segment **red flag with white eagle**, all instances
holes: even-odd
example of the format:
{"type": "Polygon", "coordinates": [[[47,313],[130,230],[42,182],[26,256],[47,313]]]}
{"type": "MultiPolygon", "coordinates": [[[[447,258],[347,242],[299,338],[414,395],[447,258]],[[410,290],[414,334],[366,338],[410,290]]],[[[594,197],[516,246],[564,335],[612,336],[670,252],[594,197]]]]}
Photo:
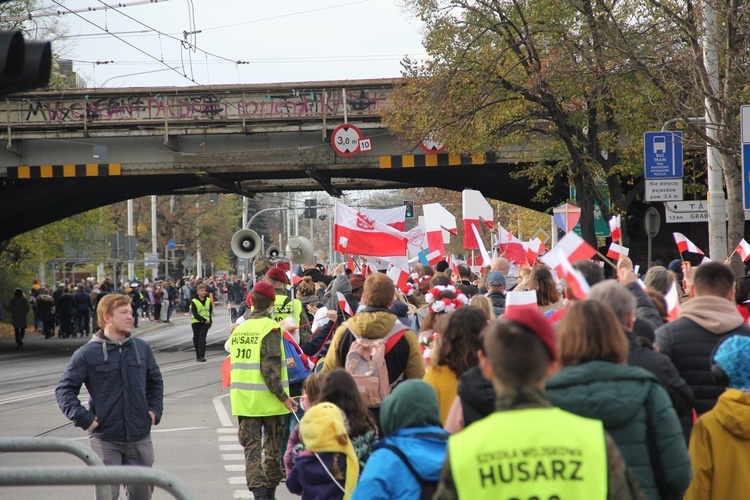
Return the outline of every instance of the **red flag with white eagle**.
{"type": "Polygon", "coordinates": [[[679,253],[687,252],[705,255],[704,252],[691,241],[681,233],[675,232],[674,231],[673,236],[678,248],[679,253]]]}
{"type": "Polygon", "coordinates": [[[620,241],[622,238],[621,221],[621,217],[618,215],[612,217],[609,221],[609,226],[611,234],[611,238],[613,242],[616,241],[620,241]]]}
{"type": "Polygon", "coordinates": [[[561,272],[560,252],[564,255],[567,260],[572,263],[581,260],[589,259],[596,254],[596,250],[573,231],[571,231],[558,241],[551,251],[540,258],[540,261],[544,263],[559,273],[561,272]]]}
{"type": "Polygon", "coordinates": [[[526,253],[524,250],[523,242],[518,238],[514,236],[504,228],[498,224],[498,242],[500,255],[509,261],[521,265],[526,262],[526,253]]]}
{"type": "Polygon", "coordinates": [[[464,189],[462,193],[463,221],[463,245],[464,249],[479,250],[481,238],[477,237],[475,233],[471,228],[473,224],[478,228],[482,224],[491,229],[494,224],[494,213],[491,206],[480,191],[469,189],[464,189]]]}
{"type": "Polygon", "coordinates": [[[744,263],[750,258],[750,244],[743,238],[736,247],[735,251],[741,258],[744,263]]]}
{"type": "MultiPolygon", "coordinates": [[[[335,209],[334,230],[334,249],[342,253],[388,257],[393,256],[406,256],[407,234],[386,223],[373,218],[366,213],[372,214],[372,210],[366,212],[356,210],[336,201],[335,209]]],[[[406,207],[398,207],[403,211],[406,207]]]]}

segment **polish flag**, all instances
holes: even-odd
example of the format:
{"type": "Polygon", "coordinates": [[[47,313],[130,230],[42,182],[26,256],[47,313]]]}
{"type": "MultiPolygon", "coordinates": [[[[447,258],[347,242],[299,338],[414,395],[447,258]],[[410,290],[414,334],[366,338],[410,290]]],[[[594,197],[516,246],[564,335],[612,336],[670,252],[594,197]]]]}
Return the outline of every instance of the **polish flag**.
{"type": "Polygon", "coordinates": [[[406,205],[385,209],[362,208],[358,210],[368,218],[376,220],[396,229],[403,232],[405,229],[406,205]]]}
{"type": "Polygon", "coordinates": [[[367,276],[371,274],[373,274],[373,272],[369,265],[365,263],[361,267],[361,274],[366,277],[367,276]]]}
{"type": "Polygon", "coordinates": [[[448,262],[451,269],[456,276],[460,275],[459,274],[458,269],[458,264],[455,258],[451,253],[448,257],[448,262]]]}
{"type": "Polygon", "coordinates": [[[609,221],[609,226],[611,234],[611,238],[613,242],[618,241],[622,239],[621,221],[621,217],[618,215],[612,217],[609,221]]]}
{"type": "Polygon", "coordinates": [[[679,317],[679,294],[678,296],[676,281],[673,281],[670,287],[665,296],[666,306],[667,304],[667,313],[668,321],[673,321],[679,317]]]}
{"type": "Polygon", "coordinates": [[[687,252],[696,253],[701,255],[705,255],[704,252],[686,237],[682,234],[674,231],[673,236],[678,248],[679,253],[687,252]]]}
{"type": "Polygon", "coordinates": [[[408,284],[409,273],[406,271],[396,266],[391,266],[389,270],[386,273],[387,275],[402,292],[406,290],[407,282],[408,284]]]}
{"type": "Polygon", "coordinates": [[[400,231],[385,223],[367,216],[362,211],[358,211],[336,201],[335,208],[334,231],[334,240],[335,250],[343,253],[378,256],[406,256],[406,250],[408,239],[406,233],[400,231]]]}
{"type": "Polygon", "coordinates": [[[620,245],[614,242],[614,239],[607,252],[606,256],[618,262],[621,256],[627,256],[629,253],[629,248],[620,245]]]}
{"type": "Polygon", "coordinates": [[[455,216],[438,203],[423,205],[424,221],[427,238],[428,248],[432,251],[439,251],[441,255],[445,255],[445,243],[450,243],[450,235],[457,235],[457,228],[455,216]]]}
{"type": "Polygon", "coordinates": [[[544,253],[547,249],[543,242],[537,237],[535,239],[528,242],[524,242],[523,245],[524,251],[526,255],[526,261],[529,266],[533,266],[537,262],[539,254],[544,253]]]}
{"type": "Polygon", "coordinates": [[[558,258],[561,264],[561,276],[566,279],[568,285],[576,299],[585,300],[590,291],[590,286],[584,276],[579,270],[575,269],[562,252],[559,252],[558,258]]]}
{"type": "Polygon", "coordinates": [[[535,290],[530,290],[528,291],[511,291],[506,294],[505,312],[507,313],[511,309],[524,307],[537,309],[537,295],[535,290]]]}
{"type": "Polygon", "coordinates": [[[589,259],[596,254],[596,250],[579,236],[575,232],[571,231],[558,241],[558,243],[553,247],[553,251],[549,252],[540,258],[540,261],[544,263],[553,269],[559,274],[561,274],[561,264],[559,258],[559,251],[565,256],[568,261],[572,263],[581,260],[589,259]]]}
{"type": "Polygon", "coordinates": [[[339,309],[350,317],[354,315],[354,313],[351,307],[342,292],[336,292],[339,308],[339,309]]]}
{"type": "Polygon", "coordinates": [[[482,222],[490,229],[493,227],[494,212],[491,206],[479,190],[464,189],[462,193],[463,223],[463,245],[464,249],[479,250],[481,239],[471,230],[472,225],[479,227],[482,222]]]}
{"type": "Polygon", "coordinates": [[[471,229],[474,234],[478,246],[483,260],[483,266],[491,266],[492,262],[488,253],[485,246],[478,229],[476,225],[473,222],[471,225],[471,229]]]}
{"type": "Polygon", "coordinates": [[[420,262],[424,265],[434,266],[436,264],[442,259],[442,253],[438,250],[434,250],[428,254],[423,249],[418,255],[420,262]]]}
{"type": "Polygon", "coordinates": [[[736,247],[735,251],[741,258],[745,263],[750,257],[750,244],[743,238],[736,247]]]}
{"type": "Polygon", "coordinates": [[[498,243],[501,256],[507,259],[509,261],[521,265],[526,262],[526,255],[522,241],[503,228],[502,226],[498,224],[498,243]]]}
{"type": "Polygon", "coordinates": [[[302,279],[301,277],[289,270],[290,271],[286,271],[287,276],[292,286],[297,286],[302,279]]]}
{"type": "Polygon", "coordinates": [[[355,261],[353,257],[353,255],[349,254],[348,260],[346,265],[346,269],[347,268],[353,272],[355,271],[356,267],[355,261]]]}

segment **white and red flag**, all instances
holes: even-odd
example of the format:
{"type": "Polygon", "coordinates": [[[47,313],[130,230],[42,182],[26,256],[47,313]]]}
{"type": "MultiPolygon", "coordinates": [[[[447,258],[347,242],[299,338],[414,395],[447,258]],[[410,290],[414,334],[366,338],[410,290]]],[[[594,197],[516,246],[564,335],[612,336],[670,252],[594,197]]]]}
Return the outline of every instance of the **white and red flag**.
{"type": "Polygon", "coordinates": [[[537,309],[537,295],[535,290],[530,290],[528,291],[511,291],[506,294],[505,312],[507,313],[511,309],[523,307],[537,309]]]}
{"type": "Polygon", "coordinates": [[[492,262],[490,257],[487,251],[476,224],[471,223],[471,229],[475,236],[483,261],[483,266],[491,266],[492,262]]]}
{"type": "Polygon", "coordinates": [[[583,274],[579,270],[575,269],[565,256],[560,252],[558,258],[561,264],[561,276],[566,279],[568,286],[571,290],[575,298],[581,300],[585,300],[590,291],[590,286],[583,274]]]}
{"type": "Polygon", "coordinates": [[[575,232],[571,231],[558,241],[551,251],[540,258],[540,261],[552,268],[559,274],[561,274],[561,265],[559,257],[561,251],[569,262],[575,262],[581,260],[589,259],[596,254],[596,250],[579,236],[575,232]]]}
{"type": "Polygon", "coordinates": [[[450,243],[450,235],[457,235],[457,228],[455,216],[438,203],[423,205],[425,231],[427,235],[427,241],[430,252],[439,251],[441,255],[445,255],[445,243],[450,243]]]}
{"type": "Polygon", "coordinates": [[[287,276],[292,286],[297,286],[302,279],[302,278],[290,270],[286,272],[287,276]]]}
{"type": "Polygon", "coordinates": [[[668,321],[673,321],[679,317],[679,297],[677,289],[676,281],[673,281],[669,289],[665,295],[665,300],[667,307],[667,313],[668,321]]]}
{"type": "Polygon", "coordinates": [[[750,244],[743,238],[736,247],[735,251],[741,258],[745,263],[750,257],[750,244]]]}
{"type": "Polygon", "coordinates": [[[407,234],[385,223],[366,215],[363,211],[359,211],[336,201],[335,209],[334,230],[334,249],[342,253],[388,257],[393,256],[406,256],[407,234]]]}
{"type": "Polygon", "coordinates": [[[398,207],[384,209],[366,208],[360,208],[359,211],[367,217],[383,223],[399,231],[405,231],[406,205],[397,206],[398,207]]]}
{"type": "Polygon", "coordinates": [[[607,252],[606,256],[616,261],[620,259],[621,256],[627,256],[629,253],[629,248],[620,245],[614,242],[614,239],[607,252]]]}
{"type": "Polygon", "coordinates": [[[341,292],[336,292],[339,308],[342,312],[346,313],[350,317],[355,314],[345,297],[341,292]]]}
{"type": "Polygon", "coordinates": [[[703,251],[695,245],[695,244],[682,234],[674,231],[673,236],[677,246],[679,253],[687,252],[705,255],[703,251]]]}
{"type": "Polygon", "coordinates": [[[621,216],[617,215],[612,217],[609,221],[609,226],[611,234],[611,238],[613,242],[622,240],[621,216]]]}
{"type": "Polygon", "coordinates": [[[352,254],[349,254],[347,262],[346,267],[347,268],[353,272],[356,270],[356,264],[354,258],[352,254]]]}
{"type": "Polygon", "coordinates": [[[533,266],[537,261],[540,254],[544,253],[547,249],[544,243],[537,237],[535,239],[528,242],[524,242],[523,245],[524,251],[526,255],[526,262],[529,266],[533,266]]]}
{"type": "Polygon", "coordinates": [[[473,225],[480,229],[482,223],[490,229],[494,226],[494,214],[491,206],[480,191],[469,189],[464,189],[462,193],[463,221],[463,245],[464,249],[478,250],[480,247],[481,238],[477,236],[471,228],[473,225]]]}
{"type": "Polygon", "coordinates": [[[526,255],[522,241],[504,228],[498,224],[498,243],[500,255],[509,261],[521,265],[526,262],[526,255]]]}
{"type": "Polygon", "coordinates": [[[401,268],[396,266],[391,266],[386,273],[387,275],[402,292],[406,292],[406,287],[408,282],[409,274],[408,272],[401,268]]]}

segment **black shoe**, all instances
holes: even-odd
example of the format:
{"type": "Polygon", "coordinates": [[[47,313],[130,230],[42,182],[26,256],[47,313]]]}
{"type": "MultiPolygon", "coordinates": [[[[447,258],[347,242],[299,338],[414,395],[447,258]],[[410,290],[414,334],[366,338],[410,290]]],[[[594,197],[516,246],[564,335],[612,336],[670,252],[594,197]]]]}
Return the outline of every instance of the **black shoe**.
{"type": "Polygon", "coordinates": [[[275,500],[276,496],[275,498],[276,487],[272,487],[274,488],[267,488],[266,498],[269,500],[275,500]]]}
{"type": "Polygon", "coordinates": [[[197,361],[200,362],[205,362],[208,361],[204,358],[198,358],[197,361]]]}
{"type": "Polygon", "coordinates": [[[267,492],[266,487],[262,487],[258,488],[254,488],[250,490],[253,495],[254,500],[268,500],[267,492]]]}

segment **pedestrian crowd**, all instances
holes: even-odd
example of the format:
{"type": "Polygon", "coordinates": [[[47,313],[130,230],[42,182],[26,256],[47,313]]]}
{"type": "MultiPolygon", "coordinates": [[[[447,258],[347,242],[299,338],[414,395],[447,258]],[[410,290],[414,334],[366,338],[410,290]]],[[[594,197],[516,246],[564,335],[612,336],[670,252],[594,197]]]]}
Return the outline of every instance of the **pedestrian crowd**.
{"type": "MultiPolygon", "coordinates": [[[[617,263],[616,277],[607,279],[601,266],[589,260],[572,263],[590,287],[585,298],[543,263],[511,273],[508,261],[500,256],[477,275],[461,264],[451,273],[446,262],[414,268],[407,285],[399,289],[385,272],[363,274],[339,264],[328,272],[309,262],[295,272],[278,267],[269,268],[240,301],[227,300],[233,321],[225,347],[228,354],[222,370],[245,459],[246,485],[256,500],[274,499],[280,483],[304,499],[520,498],[699,499],[737,498],[745,484],[744,468],[750,458],[750,324],[750,279],[735,277],[727,265],[710,261],[694,268],[687,261],[650,269],[642,281],[626,256],[617,263]],[[535,290],[537,304],[513,305],[508,293],[535,290]],[[674,287],[681,299],[678,307],[667,306],[665,296],[674,287]]],[[[75,353],[57,389],[58,405],[77,426],[89,430],[93,450],[116,464],[126,444],[149,443],[134,463],[150,465],[154,459],[147,430],[161,419],[163,386],[148,345],[129,335],[138,320],[124,308],[134,308],[132,294],[99,302],[97,338],[75,353]],[[110,384],[98,366],[114,358],[132,369],[144,396],[122,396],[151,421],[118,422],[104,430],[96,418],[113,405],[112,397],[95,395],[110,384]],[[80,385],[86,385],[92,397],[87,410],[78,401],[80,385]],[[116,353],[113,348],[128,344],[130,348],[116,353]]],[[[205,283],[197,283],[189,303],[197,361],[205,361],[205,334],[211,326],[214,303],[205,283]]],[[[150,498],[150,492],[142,492],[128,498],[150,498]]]]}

